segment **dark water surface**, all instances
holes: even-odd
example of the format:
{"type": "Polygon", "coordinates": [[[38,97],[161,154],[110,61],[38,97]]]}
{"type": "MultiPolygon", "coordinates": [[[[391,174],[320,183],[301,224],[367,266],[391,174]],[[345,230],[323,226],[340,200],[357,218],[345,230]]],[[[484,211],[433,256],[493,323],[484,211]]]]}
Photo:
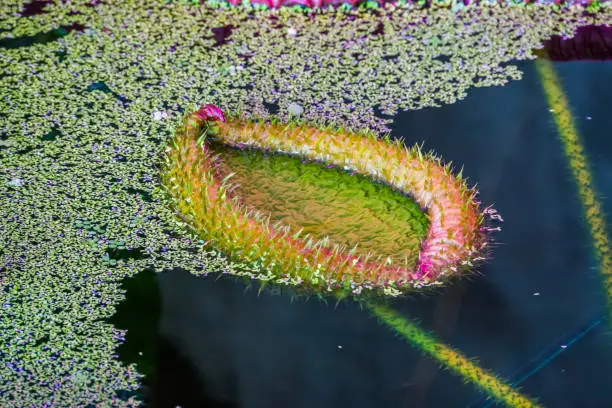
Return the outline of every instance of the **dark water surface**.
{"type": "MultiPolygon", "coordinates": [[[[521,388],[521,392],[538,399],[543,406],[557,408],[612,408],[612,396],[607,389],[612,382],[612,338],[606,334],[603,286],[579,195],[533,61],[519,63],[525,78],[502,87],[472,89],[465,100],[450,106],[400,113],[393,135],[406,137],[406,144],[425,142],[425,150],[433,149],[447,161],[462,164],[471,185],[477,182],[481,200],[487,205],[493,203],[504,218],[491,261],[479,269],[480,274],[427,297],[417,296],[392,302],[393,307],[469,357],[476,357],[480,365],[521,388]]],[[[157,358],[153,360],[146,396],[150,406],[163,407],[351,407],[472,408],[490,406],[484,396],[421,354],[357,305],[345,302],[336,307],[311,300],[290,302],[290,297],[245,290],[246,285],[231,279],[198,278],[178,269],[149,277],[160,286],[147,292],[160,304],[158,343],[150,333],[139,344],[156,344],[157,358]]],[[[608,62],[569,62],[554,64],[568,98],[605,214],[612,214],[612,114],[612,65],[608,62]]],[[[123,347],[136,344],[136,329],[123,347]]],[[[137,305],[120,313],[139,313],[137,305]]],[[[137,289],[128,292],[128,301],[136,296],[137,289]]],[[[152,301],[143,297],[145,306],[152,301]]]]}

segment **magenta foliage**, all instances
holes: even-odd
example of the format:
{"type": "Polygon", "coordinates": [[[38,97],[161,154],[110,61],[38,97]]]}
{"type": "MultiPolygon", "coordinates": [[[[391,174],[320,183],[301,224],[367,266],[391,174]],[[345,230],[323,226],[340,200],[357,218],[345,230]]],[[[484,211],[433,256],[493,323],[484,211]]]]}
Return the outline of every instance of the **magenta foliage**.
{"type": "MultiPolygon", "coordinates": [[[[267,6],[272,9],[276,9],[282,7],[301,5],[310,8],[324,8],[331,5],[334,6],[345,4],[349,4],[354,7],[359,4],[367,2],[364,0],[250,0],[250,4],[262,4],[267,6]]],[[[563,4],[578,4],[586,6],[597,0],[522,0],[526,4],[530,4],[535,2],[563,4]]],[[[381,6],[387,3],[395,4],[398,0],[375,0],[381,6]]],[[[228,0],[231,5],[238,6],[242,4],[245,0],[228,0]]],[[[482,0],[462,0],[464,5],[472,3],[478,4],[482,0]]],[[[496,0],[500,4],[508,3],[508,0],[496,0]]],[[[426,0],[426,4],[432,4],[436,0],[426,0]]],[[[419,0],[407,0],[411,3],[419,3],[419,0]]],[[[609,0],[598,0],[601,2],[611,1],[609,0]]]]}
{"type": "Polygon", "coordinates": [[[220,108],[214,105],[210,104],[206,104],[199,109],[195,114],[196,116],[205,121],[209,120],[213,121],[218,120],[222,122],[226,122],[224,115],[220,108]]]}

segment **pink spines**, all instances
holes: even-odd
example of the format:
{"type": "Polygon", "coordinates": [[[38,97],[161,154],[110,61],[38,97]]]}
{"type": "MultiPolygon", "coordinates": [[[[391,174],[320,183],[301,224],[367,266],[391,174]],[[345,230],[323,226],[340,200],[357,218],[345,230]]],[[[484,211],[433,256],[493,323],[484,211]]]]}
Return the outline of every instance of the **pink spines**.
{"type": "Polygon", "coordinates": [[[201,107],[196,113],[195,111],[195,116],[199,118],[204,121],[211,121],[218,120],[222,122],[226,122],[225,118],[222,111],[216,106],[211,104],[207,104],[201,107]]]}
{"type": "Polygon", "coordinates": [[[434,273],[435,275],[435,265],[431,258],[426,258],[424,259],[419,259],[416,266],[415,271],[411,276],[414,280],[420,280],[424,278],[435,278],[434,273]]]}

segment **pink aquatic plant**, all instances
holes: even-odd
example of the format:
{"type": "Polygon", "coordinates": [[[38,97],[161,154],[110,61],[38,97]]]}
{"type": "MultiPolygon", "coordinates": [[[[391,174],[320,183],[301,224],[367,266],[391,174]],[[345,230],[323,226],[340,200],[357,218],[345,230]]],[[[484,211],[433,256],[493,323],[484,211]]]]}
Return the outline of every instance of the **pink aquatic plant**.
{"type": "Polygon", "coordinates": [[[226,122],[224,115],[220,108],[212,104],[207,104],[203,106],[194,114],[203,121],[213,121],[218,120],[222,122],[226,122]]]}
{"type": "Polygon", "coordinates": [[[321,129],[295,124],[260,123],[231,118],[227,120],[220,109],[213,105],[206,105],[186,118],[186,131],[179,131],[174,149],[169,150],[168,163],[179,162],[166,170],[167,189],[174,194],[180,211],[194,222],[193,230],[205,232],[207,242],[224,252],[235,255],[268,268],[277,277],[272,281],[310,286],[316,290],[337,291],[347,290],[357,295],[364,289],[382,290],[386,294],[397,295],[408,290],[442,283],[441,279],[460,274],[462,269],[469,269],[477,262],[485,259],[488,232],[494,229],[485,226],[485,218],[502,221],[501,217],[490,207],[481,211],[476,200],[476,191],[467,187],[460,174],[456,176],[434,156],[423,154],[418,146],[408,149],[400,143],[366,134],[365,136],[342,130],[321,129]],[[216,169],[216,158],[208,150],[205,138],[207,134],[230,146],[242,145],[285,152],[334,165],[380,180],[409,195],[426,211],[429,219],[429,230],[421,245],[416,265],[395,263],[390,259],[363,257],[337,245],[333,246],[294,234],[285,226],[269,226],[265,220],[265,216],[251,209],[243,208],[232,199],[227,178],[221,180],[216,169]],[[205,126],[206,121],[218,121],[214,126],[205,126]]]}

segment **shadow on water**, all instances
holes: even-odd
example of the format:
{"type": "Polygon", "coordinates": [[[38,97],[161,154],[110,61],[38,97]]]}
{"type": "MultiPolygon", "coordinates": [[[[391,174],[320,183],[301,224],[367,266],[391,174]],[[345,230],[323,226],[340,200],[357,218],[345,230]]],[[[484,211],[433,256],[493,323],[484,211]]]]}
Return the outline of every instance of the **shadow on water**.
{"type": "Polygon", "coordinates": [[[44,44],[52,42],[67,35],[69,32],[74,30],[79,31],[83,31],[86,26],[77,23],[69,25],[63,26],[50,31],[39,33],[33,36],[22,36],[15,38],[0,38],[0,48],[6,48],[11,49],[31,46],[35,44],[44,44]]]}
{"type": "Polygon", "coordinates": [[[159,344],[157,369],[158,375],[155,383],[154,392],[149,406],[157,408],[173,408],[177,406],[184,408],[198,408],[202,407],[211,408],[235,408],[235,404],[216,401],[214,399],[203,394],[200,382],[198,382],[199,374],[191,361],[187,358],[182,356],[175,346],[168,340],[161,338],[159,344]]]}
{"type": "Polygon", "coordinates": [[[214,407],[230,408],[234,405],[216,401],[204,393],[199,373],[188,358],[184,357],[173,343],[159,334],[158,329],[162,311],[162,302],[157,275],[153,270],[147,269],[130,278],[123,279],[122,287],[126,292],[126,299],[117,306],[117,312],[107,322],[122,330],[127,330],[126,339],[117,349],[119,360],[126,364],[136,364],[138,371],[144,375],[141,389],[135,392],[119,391],[117,395],[123,399],[135,397],[144,402],[146,407],[165,408],[173,408],[179,406],[185,408],[214,407]]]}
{"type": "MultiPolygon", "coordinates": [[[[54,3],[54,0],[33,0],[23,5],[23,9],[20,13],[21,17],[28,17],[40,14],[46,14],[46,9],[45,11],[46,6],[54,3]]],[[[88,3],[84,4],[84,6],[89,7],[93,7],[97,6],[101,4],[101,0],[92,0],[88,3]]],[[[70,0],[61,0],[62,4],[70,3],[70,0]]],[[[76,14],[81,13],[77,10],[75,10],[69,14],[76,14]]]]}
{"type": "MultiPolygon", "coordinates": [[[[117,350],[120,360],[127,364],[136,364],[139,372],[144,375],[142,394],[136,393],[145,399],[150,398],[147,393],[155,376],[158,345],[157,330],[161,310],[160,306],[161,302],[157,279],[154,270],[145,270],[130,278],[125,278],[122,283],[122,289],[126,291],[126,299],[117,306],[117,311],[107,322],[122,330],[127,330],[125,342],[119,345],[117,350]]],[[[121,396],[131,396],[125,393],[121,396]]]]}

